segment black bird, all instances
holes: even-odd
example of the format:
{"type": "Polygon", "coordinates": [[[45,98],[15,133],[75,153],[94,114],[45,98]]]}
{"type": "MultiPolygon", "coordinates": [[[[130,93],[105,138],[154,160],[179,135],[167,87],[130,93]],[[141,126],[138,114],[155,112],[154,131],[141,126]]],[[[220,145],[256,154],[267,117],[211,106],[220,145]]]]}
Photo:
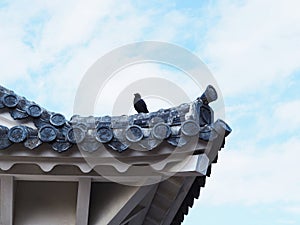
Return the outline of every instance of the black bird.
{"type": "Polygon", "coordinates": [[[147,108],[147,106],[143,99],[142,99],[140,94],[138,93],[134,94],[135,98],[134,96],[134,102],[133,100],[135,110],[139,113],[147,113],[149,112],[147,108]]]}

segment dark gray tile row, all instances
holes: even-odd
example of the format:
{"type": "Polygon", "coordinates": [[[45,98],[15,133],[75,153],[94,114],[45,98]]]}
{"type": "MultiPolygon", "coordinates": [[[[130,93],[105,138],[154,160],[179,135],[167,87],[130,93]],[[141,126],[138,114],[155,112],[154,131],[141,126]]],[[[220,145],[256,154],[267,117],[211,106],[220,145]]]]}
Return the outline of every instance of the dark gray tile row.
{"type": "Polygon", "coordinates": [[[156,112],[144,113],[128,116],[122,116],[112,117],[108,116],[100,117],[82,117],[75,115],[69,121],[61,114],[48,111],[37,104],[22,97],[17,95],[12,91],[0,86],[0,112],[9,112],[12,118],[16,120],[28,120],[33,122],[36,128],[34,129],[24,126],[16,126],[9,129],[0,125],[0,149],[5,149],[15,143],[23,143],[26,148],[33,149],[38,147],[43,143],[49,143],[56,152],[63,152],[71,148],[74,144],[78,144],[82,150],[91,152],[95,151],[101,147],[101,145],[105,145],[117,151],[121,152],[133,146],[137,146],[144,150],[151,150],[158,146],[161,142],[167,142],[172,145],[181,147],[188,143],[192,137],[198,136],[202,140],[208,141],[216,131],[221,128],[227,132],[231,131],[230,127],[223,121],[219,120],[212,124],[212,109],[199,98],[195,101],[189,104],[183,104],[177,107],[166,109],[162,109],[156,112]]]}

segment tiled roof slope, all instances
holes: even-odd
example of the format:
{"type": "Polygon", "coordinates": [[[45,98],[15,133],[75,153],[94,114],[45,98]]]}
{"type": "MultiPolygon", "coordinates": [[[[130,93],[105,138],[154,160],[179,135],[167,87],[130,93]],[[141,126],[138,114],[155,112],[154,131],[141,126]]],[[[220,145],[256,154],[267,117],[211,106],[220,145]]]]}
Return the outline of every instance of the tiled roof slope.
{"type": "MultiPolygon", "coordinates": [[[[177,147],[189,146],[189,143],[196,138],[202,144],[201,153],[193,150],[192,154],[200,154],[207,155],[210,161],[214,164],[217,160],[217,153],[210,154],[206,147],[212,143],[211,148],[217,151],[224,146],[226,136],[231,132],[231,128],[222,120],[214,120],[213,111],[208,104],[218,98],[213,87],[209,86],[203,95],[192,102],[183,104],[177,107],[166,109],[162,109],[156,112],[151,112],[146,114],[142,113],[128,116],[83,117],[75,115],[69,121],[61,114],[49,111],[35,103],[24,98],[5,88],[0,85],[0,117],[5,114],[12,121],[19,121],[18,126],[4,126],[4,124],[0,124],[0,148],[6,156],[5,149],[10,149],[11,145],[18,144],[30,149],[35,149],[37,148],[48,151],[57,156],[56,152],[61,153],[59,156],[65,156],[62,152],[68,153],[73,151],[66,151],[79,144],[84,151],[89,153],[98,150],[102,145],[118,152],[122,152],[128,149],[133,149],[137,146],[142,149],[141,153],[147,156],[144,151],[156,155],[156,152],[151,150],[158,149],[160,154],[163,147],[167,145],[177,147]],[[47,148],[38,147],[46,143],[49,144],[55,153],[47,148]]],[[[184,215],[188,214],[189,208],[193,206],[194,199],[199,197],[201,188],[205,185],[206,176],[210,175],[211,167],[211,163],[203,173],[204,176],[192,175],[189,185],[192,185],[187,189],[186,196],[182,195],[182,198],[169,218],[172,225],[180,225],[184,219],[184,215]]],[[[44,171],[51,171],[55,165],[60,165],[60,162],[53,163],[49,166],[40,162],[36,164],[44,171]]],[[[13,168],[15,162],[7,162],[4,156],[4,167],[8,169],[13,168]]],[[[67,163],[73,165],[80,165],[80,159],[76,158],[67,163]]],[[[80,167],[81,171],[90,172],[91,168],[85,169],[85,164],[80,167]]],[[[23,157],[19,157],[17,164],[23,163],[23,157]]],[[[129,151],[124,153],[115,155],[125,156],[129,151]]],[[[66,157],[58,157],[54,160],[59,160],[66,157]]],[[[64,160],[62,165],[67,165],[64,160]]],[[[107,162],[111,167],[111,161],[107,162]]]]}
{"type": "Polygon", "coordinates": [[[192,208],[195,199],[198,199],[200,195],[200,191],[201,187],[204,187],[205,185],[206,176],[199,176],[195,178],[195,180],[192,185],[183,202],[175,216],[171,224],[172,225],[179,225],[183,222],[184,218],[184,216],[188,214],[189,208],[192,208]]]}
{"type": "Polygon", "coordinates": [[[216,99],[213,87],[209,86],[204,94],[191,103],[168,109],[162,109],[158,111],[145,114],[143,113],[127,116],[122,116],[112,117],[108,116],[100,117],[86,117],[74,116],[68,121],[64,115],[48,111],[37,104],[22,97],[16,94],[12,91],[0,86],[0,114],[8,112],[14,120],[29,121],[34,124],[34,128],[24,125],[16,126],[9,128],[0,124],[0,149],[4,149],[8,148],[15,143],[22,143],[26,148],[33,149],[44,143],[49,143],[54,151],[63,152],[69,149],[75,144],[79,144],[83,150],[90,152],[96,151],[102,145],[108,145],[111,149],[121,152],[131,147],[131,145],[137,145],[145,150],[151,150],[159,146],[162,142],[166,142],[173,146],[177,146],[181,147],[187,144],[192,137],[198,136],[200,140],[208,141],[212,135],[212,132],[218,132],[218,130],[224,130],[229,133],[231,129],[224,121],[220,120],[213,122],[213,112],[208,103],[216,99]]]}
{"type": "MultiPolygon", "coordinates": [[[[172,221],[171,225],[180,225],[184,220],[185,215],[188,215],[189,209],[190,208],[192,208],[194,203],[195,199],[198,199],[200,195],[200,190],[205,186],[206,178],[210,176],[212,166],[210,165],[205,176],[197,176],[194,181],[185,198],[178,210],[172,221]]],[[[215,159],[212,163],[216,163],[217,162],[218,154],[215,159]]],[[[225,145],[222,145],[222,149],[224,146],[225,145]]]]}

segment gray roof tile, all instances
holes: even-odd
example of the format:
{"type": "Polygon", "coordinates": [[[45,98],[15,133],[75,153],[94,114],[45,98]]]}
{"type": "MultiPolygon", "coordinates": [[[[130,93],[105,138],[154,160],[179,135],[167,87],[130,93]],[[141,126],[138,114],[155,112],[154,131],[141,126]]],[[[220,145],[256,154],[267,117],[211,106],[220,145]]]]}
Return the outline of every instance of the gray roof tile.
{"type": "Polygon", "coordinates": [[[83,150],[91,152],[96,151],[101,145],[105,144],[114,150],[121,152],[137,144],[145,150],[151,150],[155,148],[162,142],[166,142],[172,145],[181,147],[188,143],[191,137],[198,136],[200,140],[208,141],[212,133],[219,129],[224,129],[226,134],[232,132],[230,128],[224,121],[218,120],[212,123],[212,109],[208,106],[208,102],[204,102],[199,98],[189,104],[185,103],[177,107],[166,109],[162,109],[156,112],[151,112],[146,114],[142,113],[129,116],[109,117],[111,116],[97,117],[86,117],[74,116],[68,121],[64,115],[46,110],[37,104],[22,97],[16,94],[12,91],[0,86],[0,113],[8,111],[14,120],[28,120],[34,122],[35,130],[26,126],[16,126],[9,129],[4,126],[0,126],[0,149],[6,149],[14,143],[23,143],[26,148],[33,149],[38,147],[43,143],[49,143],[54,151],[61,152],[68,150],[76,143],[80,143],[83,150]]]}

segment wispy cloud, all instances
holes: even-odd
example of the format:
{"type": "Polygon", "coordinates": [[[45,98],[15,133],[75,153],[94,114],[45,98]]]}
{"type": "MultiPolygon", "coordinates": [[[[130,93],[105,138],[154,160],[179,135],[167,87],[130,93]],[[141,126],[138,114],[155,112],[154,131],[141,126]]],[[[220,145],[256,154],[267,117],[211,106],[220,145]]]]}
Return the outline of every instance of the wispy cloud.
{"type": "Polygon", "coordinates": [[[245,205],[255,205],[275,203],[291,203],[300,205],[300,196],[299,192],[300,182],[300,177],[298,172],[300,169],[298,161],[300,144],[299,138],[287,140],[286,143],[270,145],[266,149],[254,148],[251,146],[244,146],[243,151],[234,150],[221,152],[219,160],[223,162],[218,165],[214,165],[213,177],[208,180],[207,187],[204,189],[201,201],[210,204],[228,204],[237,203],[245,205]]]}
{"type": "Polygon", "coordinates": [[[100,57],[112,49],[128,43],[150,39],[165,41],[185,40],[189,39],[188,33],[183,32],[194,19],[189,17],[186,12],[181,12],[173,7],[166,4],[159,8],[152,6],[146,9],[129,1],[124,1],[121,6],[117,1],[95,1],[91,0],[86,2],[76,1],[60,1],[38,2],[32,7],[22,3],[12,2],[0,16],[1,20],[0,24],[3,29],[0,32],[0,45],[3,50],[0,54],[2,61],[3,85],[14,86],[15,90],[25,94],[30,98],[57,111],[66,111],[67,114],[71,114],[72,106],[77,86],[87,69],[100,57]],[[20,81],[25,82],[27,87],[20,85],[20,81]]]}
{"type": "Polygon", "coordinates": [[[284,210],[287,210],[285,211],[290,212],[294,214],[300,215],[300,205],[297,206],[294,205],[284,208],[284,210]]]}
{"type": "MultiPolygon", "coordinates": [[[[245,92],[254,93],[260,89],[271,85],[278,79],[285,78],[294,72],[299,68],[300,48],[299,42],[300,28],[300,16],[298,12],[299,5],[299,1],[289,1],[288,3],[283,1],[263,1],[256,0],[252,1],[242,1],[242,4],[236,4],[236,1],[223,1],[213,6],[219,19],[215,26],[211,27],[208,31],[206,36],[207,40],[204,50],[206,57],[224,92],[230,96],[245,92]]],[[[199,49],[199,54],[201,53],[203,49],[199,49]]]]}

